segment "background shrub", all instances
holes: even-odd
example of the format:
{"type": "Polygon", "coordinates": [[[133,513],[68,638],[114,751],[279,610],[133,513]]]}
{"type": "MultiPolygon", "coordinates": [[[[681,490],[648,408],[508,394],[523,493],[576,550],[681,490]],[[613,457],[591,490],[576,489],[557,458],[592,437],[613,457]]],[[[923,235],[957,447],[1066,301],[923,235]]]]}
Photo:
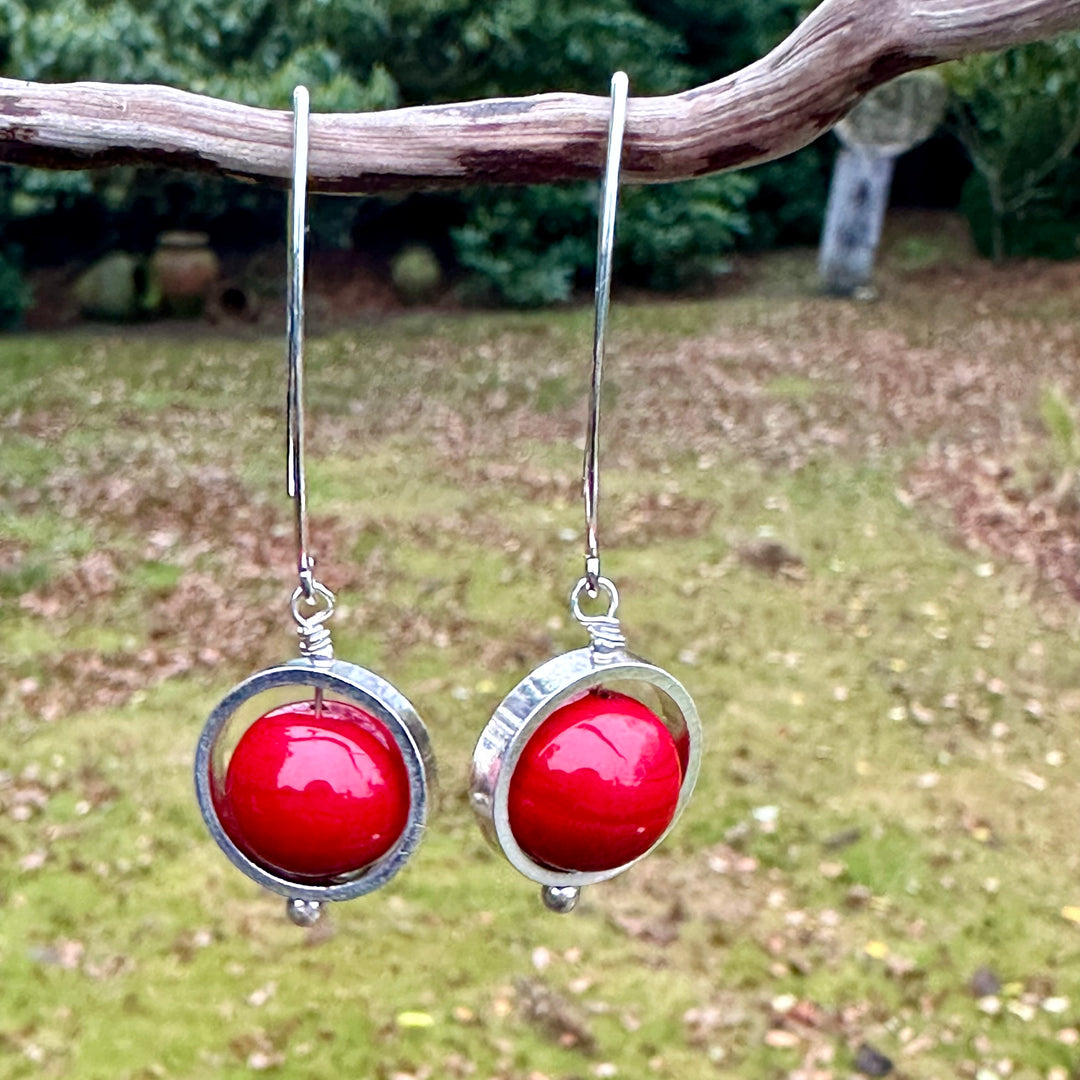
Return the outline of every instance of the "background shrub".
{"type": "MultiPolygon", "coordinates": [[[[661,94],[720,78],[764,55],[814,4],[784,0],[468,0],[239,0],[0,0],[0,61],[4,75],[40,81],[95,80],[162,83],[255,105],[287,109],[295,83],[309,85],[315,110],[356,111],[555,90],[605,93],[612,69],[627,70],[634,94],[661,94]]],[[[950,124],[975,166],[961,200],[979,246],[985,253],[1075,255],[1080,235],[1080,160],[1080,34],[1005,52],[973,57],[948,68],[954,97],[950,124]]],[[[471,294],[526,307],[564,300],[592,278],[595,185],[562,187],[500,188],[383,198],[314,200],[311,228],[319,244],[357,247],[385,260],[407,245],[422,242],[448,268],[465,270],[471,294]]],[[[28,265],[94,258],[115,247],[145,253],[159,232],[174,228],[206,229],[217,249],[250,249],[282,235],[282,193],[222,179],[144,169],[59,173],[8,167],[0,171],[0,249],[22,247],[28,265]]],[[[720,272],[731,249],[817,241],[835,144],[828,138],[798,153],[745,172],[687,183],[624,190],[616,269],[625,280],[652,288],[685,288],[720,272]]]]}
{"type": "Polygon", "coordinates": [[[20,325],[32,299],[30,290],[23,277],[19,259],[16,253],[10,250],[0,253],[0,330],[14,329],[20,325]]]}
{"type": "MultiPolygon", "coordinates": [[[[555,90],[605,93],[612,69],[627,70],[634,94],[668,93],[720,76],[761,55],[794,26],[800,5],[778,0],[749,5],[725,0],[472,0],[302,0],[285,6],[269,0],[0,0],[0,57],[5,75],[40,81],[89,80],[162,83],[256,105],[286,108],[296,82],[309,85],[315,110],[353,111],[555,90]]],[[[488,188],[447,195],[384,199],[315,200],[312,231],[324,243],[354,245],[385,257],[404,245],[419,241],[472,274],[472,293],[522,306],[562,300],[590,279],[594,254],[595,184],[542,188],[488,188]]],[[[281,195],[218,179],[139,169],[114,169],[101,174],[6,169],[0,203],[7,239],[24,241],[31,263],[94,257],[111,248],[147,251],[157,233],[170,228],[207,228],[217,247],[252,247],[281,234],[281,195]]],[[[763,184],[754,174],[626,191],[619,225],[618,271],[635,282],[657,288],[683,287],[717,272],[737,240],[749,241],[756,221],[770,240],[786,236],[787,226],[769,226],[753,200],[763,184]]],[[[821,186],[787,185],[803,206],[794,217],[820,218],[821,186]]],[[[769,173],[765,206],[785,184],[785,170],[806,171],[793,160],[769,173]]]]}
{"type": "Polygon", "coordinates": [[[1080,35],[1070,33],[1048,42],[1040,42],[1000,53],[977,55],[946,68],[953,95],[951,124],[967,151],[974,169],[961,198],[979,249],[997,259],[1010,255],[1076,256],[1080,224],[1080,200],[1076,181],[1080,179],[1080,165],[1075,154],[1080,141],[1080,35]]]}

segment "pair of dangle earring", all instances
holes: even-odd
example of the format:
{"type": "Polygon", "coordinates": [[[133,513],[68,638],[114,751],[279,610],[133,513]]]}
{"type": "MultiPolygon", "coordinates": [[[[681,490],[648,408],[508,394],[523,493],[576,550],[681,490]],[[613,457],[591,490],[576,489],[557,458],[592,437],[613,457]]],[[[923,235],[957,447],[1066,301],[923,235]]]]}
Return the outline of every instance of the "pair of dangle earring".
{"type": "Polygon", "coordinates": [[[481,733],[473,754],[470,801],[483,831],[517,870],[541,886],[546,907],[562,914],[575,908],[582,886],[614,878],[653,850],[669,832],[690,797],[700,766],[701,725],[693,700],[675,676],[630,653],[616,615],[619,599],[615,585],[600,572],[598,530],[600,390],[611,279],[620,164],[628,94],[628,78],[620,71],[611,78],[612,104],[599,222],[592,380],[583,473],[586,524],[585,573],[571,591],[570,612],[589,634],[590,645],[553,658],[534,670],[505,697],[481,733]],[[606,614],[583,614],[581,600],[607,599],[606,614]]]}
{"type": "Polygon", "coordinates": [[[303,293],[307,186],[309,99],[305,87],[296,87],[293,99],[293,163],[288,222],[287,335],[287,490],[295,505],[299,582],[289,603],[299,639],[300,657],[256,673],[232,689],[209,715],[194,756],[196,796],[209,832],[233,864],[259,884],[286,897],[288,916],[299,926],[313,925],[326,902],[355,898],[382,886],[400,870],[418,845],[426,822],[435,775],[427,732],[411,703],[387,681],[360,666],[335,659],[328,624],[334,609],[334,595],[316,579],[308,548],[303,426],[303,293]]]}
{"type": "MultiPolygon", "coordinates": [[[[211,713],[196,748],[194,785],[207,829],[232,863],[256,882],[286,897],[289,917],[300,926],[313,925],[325,903],[359,897],[387,883],[412,855],[425,829],[435,774],[427,732],[410,702],[388,682],[362,667],[335,659],[327,623],[334,610],[334,595],[316,579],[308,548],[303,451],[303,281],[308,139],[308,94],[299,86],[294,95],[294,155],[289,220],[287,450],[288,493],[295,503],[299,582],[290,601],[300,643],[300,657],[258,672],[233,688],[211,713]]],[[[574,909],[582,886],[615,877],[654,849],[670,831],[692,792],[700,765],[701,726],[692,698],[676,677],[629,652],[616,614],[619,600],[615,585],[601,574],[598,535],[600,389],[610,291],[618,185],[628,89],[622,72],[612,78],[612,108],[599,228],[593,366],[583,479],[586,525],[585,573],[571,591],[570,612],[589,634],[589,646],[549,659],[509,692],[481,733],[473,755],[470,795],[482,829],[522,874],[541,885],[544,904],[558,913],[574,909]],[[582,611],[582,599],[607,598],[607,612],[590,616],[582,611]]]]}

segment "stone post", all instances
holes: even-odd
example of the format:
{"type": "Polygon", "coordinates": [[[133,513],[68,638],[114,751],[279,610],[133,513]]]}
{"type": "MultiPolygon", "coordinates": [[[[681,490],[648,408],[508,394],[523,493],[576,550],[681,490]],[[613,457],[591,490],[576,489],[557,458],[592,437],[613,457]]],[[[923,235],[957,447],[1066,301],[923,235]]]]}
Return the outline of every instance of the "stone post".
{"type": "Polygon", "coordinates": [[[824,291],[832,295],[851,296],[872,287],[873,270],[897,156],[929,138],[940,122],[944,112],[947,92],[944,82],[934,71],[919,71],[905,75],[868,93],[834,129],[842,144],[833,172],[817,266],[824,291]]]}

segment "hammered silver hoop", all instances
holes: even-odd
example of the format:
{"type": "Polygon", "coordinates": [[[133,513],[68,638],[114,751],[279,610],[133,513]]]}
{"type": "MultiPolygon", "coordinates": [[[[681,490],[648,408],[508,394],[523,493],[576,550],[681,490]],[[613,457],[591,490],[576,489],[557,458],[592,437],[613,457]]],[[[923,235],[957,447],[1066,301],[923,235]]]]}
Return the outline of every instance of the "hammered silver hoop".
{"type": "MultiPolygon", "coordinates": [[[[388,883],[402,868],[418,846],[426,826],[435,777],[434,762],[426,730],[412,704],[390,683],[360,666],[341,661],[314,661],[300,658],[258,672],[234,687],[210,714],[197,745],[194,767],[197,802],[209,832],[232,864],[257,883],[303,906],[358,898],[388,883]],[[223,825],[218,809],[226,765],[224,750],[234,718],[246,703],[265,693],[293,688],[300,692],[323,691],[330,698],[355,704],[381,723],[402,756],[408,780],[409,809],[405,827],[395,844],[373,863],[330,880],[316,883],[294,880],[252,860],[237,846],[223,825]]],[[[290,907],[290,917],[303,909],[290,907]]]]}
{"type": "Polygon", "coordinates": [[[525,877],[541,885],[544,903],[555,911],[568,911],[575,905],[580,888],[618,876],[652,852],[673,829],[693,791],[700,768],[701,748],[701,724],[697,709],[687,690],[674,676],[621,648],[598,647],[594,645],[556,656],[531,672],[503,699],[481,733],[474,751],[470,784],[471,806],[483,833],[525,877]],[[674,815],[661,836],[643,854],[617,867],[595,871],[561,871],[537,862],[521,848],[514,835],[509,814],[509,794],[512,775],[530,738],[557,710],[599,688],[619,691],[649,707],[665,724],[677,745],[686,746],[682,783],[674,815]]]}

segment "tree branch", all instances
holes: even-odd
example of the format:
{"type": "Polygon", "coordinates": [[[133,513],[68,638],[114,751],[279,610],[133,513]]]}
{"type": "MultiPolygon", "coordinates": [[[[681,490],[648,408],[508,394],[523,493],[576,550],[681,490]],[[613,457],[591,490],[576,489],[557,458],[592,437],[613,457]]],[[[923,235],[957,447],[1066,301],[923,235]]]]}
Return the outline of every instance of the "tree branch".
{"type": "MultiPolygon", "coordinates": [[[[721,80],[673,96],[630,99],[623,177],[637,183],[670,182],[778,158],[812,141],[845,114],[864,92],[904,72],[976,52],[998,49],[1080,29],[1080,0],[825,0],[789,37],[763,59],[721,80]]],[[[496,184],[568,181],[596,176],[601,166],[609,105],[605,97],[554,93],[529,97],[399,109],[379,113],[315,115],[311,124],[311,188],[322,192],[367,193],[496,184]]],[[[159,165],[284,184],[290,169],[291,120],[287,113],[244,106],[164,87],[83,83],[45,85],[0,78],[0,161],[56,169],[86,169],[124,164],[159,165]]]]}

